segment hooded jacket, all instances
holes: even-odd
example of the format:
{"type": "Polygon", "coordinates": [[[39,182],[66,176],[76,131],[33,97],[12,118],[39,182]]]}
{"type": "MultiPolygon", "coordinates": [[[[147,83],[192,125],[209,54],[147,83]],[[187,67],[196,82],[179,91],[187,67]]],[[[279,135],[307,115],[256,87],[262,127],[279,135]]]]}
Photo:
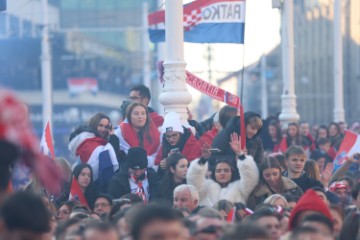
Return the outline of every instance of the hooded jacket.
{"type": "Polygon", "coordinates": [[[215,181],[211,179],[206,179],[206,174],[208,170],[208,163],[201,165],[199,163],[199,159],[193,161],[190,165],[189,169],[187,173],[187,183],[196,187],[199,191],[200,201],[199,205],[204,206],[209,206],[211,207],[220,200],[224,199],[229,201],[233,203],[240,202],[245,204],[250,194],[258,183],[259,179],[259,172],[255,163],[252,156],[248,155],[244,160],[237,160],[237,166],[241,179],[230,182],[227,186],[222,188],[220,184],[215,181]]]}
{"type": "MultiPolygon", "coordinates": [[[[234,132],[240,134],[240,118],[241,117],[237,116],[230,119],[225,128],[220,131],[214,139],[212,144],[212,148],[216,148],[220,149],[220,153],[215,153],[214,156],[230,155],[235,157],[235,153],[232,150],[229,143],[230,141],[230,135],[234,132]]],[[[263,148],[262,141],[260,135],[262,128],[260,128],[255,135],[251,138],[246,137],[246,147],[249,155],[253,157],[255,162],[259,165],[263,158],[263,148]]],[[[245,125],[248,125],[249,119],[256,116],[261,119],[260,115],[253,112],[246,112],[244,115],[245,125]]]]}
{"type": "Polygon", "coordinates": [[[322,199],[318,196],[314,190],[310,189],[299,199],[299,200],[293,209],[290,215],[289,222],[289,230],[293,230],[297,226],[298,222],[298,217],[301,212],[308,211],[315,211],[320,213],[327,217],[328,219],[332,220],[332,216],[328,207],[322,199]]]}

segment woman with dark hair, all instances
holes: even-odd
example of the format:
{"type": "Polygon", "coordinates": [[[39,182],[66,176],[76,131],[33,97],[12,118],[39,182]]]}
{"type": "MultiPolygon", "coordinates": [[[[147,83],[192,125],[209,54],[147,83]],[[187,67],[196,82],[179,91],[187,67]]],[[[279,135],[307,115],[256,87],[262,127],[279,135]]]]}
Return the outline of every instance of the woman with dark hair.
{"type": "Polygon", "coordinates": [[[198,189],[200,196],[200,205],[205,206],[211,206],[220,200],[224,199],[233,203],[238,202],[246,203],[248,197],[258,183],[259,176],[256,164],[252,156],[246,155],[243,149],[241,149],[240,138],[237,134],[232,134],[231,138],[230,147],[234,152],[236,157],[229,160],[231,161],[221,160],[216,162],[211,179],[207,179],[206,176],[208,169],[208,165],[207,160],[210,155],[209,150],[203,149],[202,158],[193,161],[190,165],[187,175],[187,183],[194,186],[198,189]],[[230,163],[236,159],[237,169],[230,163]],[[240,180],[236,180],[236,170],[240,176],[240,180]]]}
{"type": "Polygon", "coordinates": [[[269,157],[259,166],[260,174],[260,182],[258,186],[254,190],[249,198],[247,207],[253,209],[259,204],[264,202],[266,198],[274,194],[290,194],[295,197],[299,198],[303,193],[300,187],[294,182],[290,179],[282,176],[281,173],[281,167],[277,160],[273,157],[269,157]]]}
{"type": "Polygon", "coordinates": [[[328,127],[324,125],[320,125],[318,129],[317,130],[315,137],[316,148],[317,147],[318,149],[319,140],[322,139],[327,139],[329,136],[328,127]]]}
{"type": "Polygon", "coordinates": [[[96,113],[89,121],[87,125],[80,126],[70,134],[69,149],[73,156],[77,158],[76,164],[80,163],[88,163],[92,168],[94,182],[102,189],[106,189],[108,183],[113,175],[119,168],[119,163],[123,163],[123,155],[119,153],[119,146],[108,141],[111,125],[109,117],[102,113],[96,113]]]}
{"type": "Polygon", "coordinates": [[[98,113],[89,119],[88,125],[91,129],[99,134],[99,136],[105,139],[108,139],[110,133],[111,125],[110,118],[106,115],[103,113],[98,113]]]}
{"type": "Polygon", "coordinates": [[[329,138],[331,142],[331,146],[335,148],[336,151],[339,150],[340,146],[344,136],[343,135],[341,132],[341,130],[339,124],[332,122],[329,126],[329,138]]]}
{"type": "Polygon", "coordinates": [[[99,192],[95,185],[93,181],[93,176],[92,169],[90,165],[85,163],[80,163],[74,168],[73,172],[73,176],[70,190],[68,196],[68,200],[74,201],[78,201],[82,204],[86,205],[93,210],[96,197],[99,193],[99,192]]]}
{"type": "Polygon", "coordinates": [[[273,152],[279,152],[280,150],[280,144],[282,140],[282,134],[280,126],[278,121],[274,120],[273,120],[268,123],[268,128],[267,128],[269,135],[271,138],[271,146],[268,147],[270,148],[265,150],[270,150],[273,152]]]}
{"type": "Polygon", "coordinates": [[[310,148],[312,143],[306,138],[300,134],[299,127],[297,123],[293,122],[291,123],[289,123],[288,126],[286,133],[286,137],[282,139],[281,143],[280,144],[280,151],[282,152],[286,152],[287,149],[291,146],[296,145],[301,146],[306,150],[310,148]]]}
{"type": "Polygon", "coordinates": [[[169,200],[171,205],[173,204],[173,195],[174,189],[178,186],[182,184],[186,184],[186,175],[188,170],[188,166],[189,164],[187,159],[182,155],[178,153],[175,153],[170,155],[167,159],[167,166],[164,177],[162,179],[160,183],[160,194],[162,198],[169,200]]]}
{"type": "Polygon", "coordinates": [[[148,160],[148,167],[154,166],[154,162],[158,149],[160,142],[160,135],[158,129],[152,121],[150,117],[149,112],[147,107],[141,103],[133,102],[127,107],[126,114],[126,118],[119,126],[115,131],[115,135],[119,138],[120,142],[120,149],[127,154],[129,149],[135,147],[142,147],[147,152],[148,160]]]}

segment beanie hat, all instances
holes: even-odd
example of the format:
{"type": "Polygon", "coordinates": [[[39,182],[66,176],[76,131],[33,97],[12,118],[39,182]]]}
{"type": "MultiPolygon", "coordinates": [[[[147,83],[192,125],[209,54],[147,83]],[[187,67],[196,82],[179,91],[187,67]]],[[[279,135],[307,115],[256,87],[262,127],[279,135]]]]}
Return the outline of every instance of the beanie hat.
{"type": "Polygon", "coordinates": [[[145,150],[143,148],[139,147],[134,147],[129,149],[126,161],[128,165],[128,168],[137,170],[140,169],[144,169],[147,167],[148,163],[147,154],[145,150]]]}
{"type": "Polygon", "coordinates": [[[308,211],[314,211],[318,212],[322,214],[329,219],[332,220],[332,216],[330,212],[328,207],[322,199],[318,196],[314,190],[310,189],[309,188],[299,200],[298,202],[292,211],[290,215],[289,222],[289,230],[293,230],[296,226],[295,225],[295,221],[297,217],[301,212],[308,211]]]}
{"type": "Polygon", "coordinates": [[[180,116],[178,113],[172,112],[170,112],[165,116],[164,121],[162,127],[162,134],[166,133],[167,132],[175,132],[184,133],[184,131],[180,120],[180,116]]]}

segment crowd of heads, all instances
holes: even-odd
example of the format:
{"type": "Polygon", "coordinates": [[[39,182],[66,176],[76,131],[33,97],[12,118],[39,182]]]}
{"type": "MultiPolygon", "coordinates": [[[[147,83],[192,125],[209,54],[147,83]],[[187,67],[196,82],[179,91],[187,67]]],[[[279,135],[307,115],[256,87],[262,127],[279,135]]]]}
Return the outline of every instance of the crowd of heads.
{"type": "MultiPolygon", "coordinates": [[[[34,239],[83,240],[107,240],[124,239],[128,240],[187,239],[199,240],[268,239],[274,240],[281,239],[297,240],[304,239],[360,239],[360,155],[355,150],[342,165],[334,165],[334,161],[345,135],[346,124],[333,122],[328,125],[313,126],[307,121],[282,125],[276,117],[264,119],[254,112],[245,112],[245,133],[241,133],[240,119],[237,109],[226,105],[202,123],[172,112],[160,117],[149,105],[151,94],[147,87],[140,85],[132,88],[128,100],[121,105],[123,119],[118,123],[113,123],[105,113],[97,113],[84,125],[79,127],[70,134],[69,148],[77,158],[72,167],[65,158],[48,159],[46,163],[36,159],[37,154],[24,147],[22,142],[10,141],[6,134],[0,133],[0,151],[3,157],[0,168],[0,240],[34,239]],[[12,188],[11,179],[17,163],[26,164],[33,176],[23,189],[12,188]],[[241,136],[245,136],[246,143],[243,147],[241,136]],[[58,174],[51,178],[55,168],[58,174]],[[56,182],[60,187],[54,188],[56,182]],[[38,171],[46,171],[47,175],[38,171]]],[[[5,126],[0,110],[0,129],[5,126]]],[[[359,131],[359,125],[353,124],[351,131],[359,131]]]]}

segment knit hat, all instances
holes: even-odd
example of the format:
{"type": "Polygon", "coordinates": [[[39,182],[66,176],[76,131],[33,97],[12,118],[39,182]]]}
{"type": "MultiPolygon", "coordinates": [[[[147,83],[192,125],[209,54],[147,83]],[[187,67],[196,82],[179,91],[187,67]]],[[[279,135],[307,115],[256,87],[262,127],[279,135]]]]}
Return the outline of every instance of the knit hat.
{"type": "Polygon", "coordinates": [[[162,134],[166,133],[167,132],[175,132],[184,133],[184,131],[180,120],[180,116],[178,113],[172,112],[170,112],[165,116],[164,121],[162,127],[162,134]]]}
{"type": "Polygon", "coordinates": [[[314,190],[310,189],[309,188],[299,200],[298,202],[292,211],[290,215],[289,222],[289,230],[293,230],[296,226],[295,225],[295,221],[297,217],[301,212],[308,211],[314,211],[318,212],[326,217],[331,220],[332,220],[332,216],[330,212],[328,207],[322,199],[318,196],[314,190]]]}
{"type": "Polygon", "coordinates": [[[134,148],[130,148],[128,152],[127,159],[128,168],[137,170],[140,169],[144,169],[147,167],[148,163],[147,154],[146,152],[143,148],[139,147],[132,147],[134,148]]]}

